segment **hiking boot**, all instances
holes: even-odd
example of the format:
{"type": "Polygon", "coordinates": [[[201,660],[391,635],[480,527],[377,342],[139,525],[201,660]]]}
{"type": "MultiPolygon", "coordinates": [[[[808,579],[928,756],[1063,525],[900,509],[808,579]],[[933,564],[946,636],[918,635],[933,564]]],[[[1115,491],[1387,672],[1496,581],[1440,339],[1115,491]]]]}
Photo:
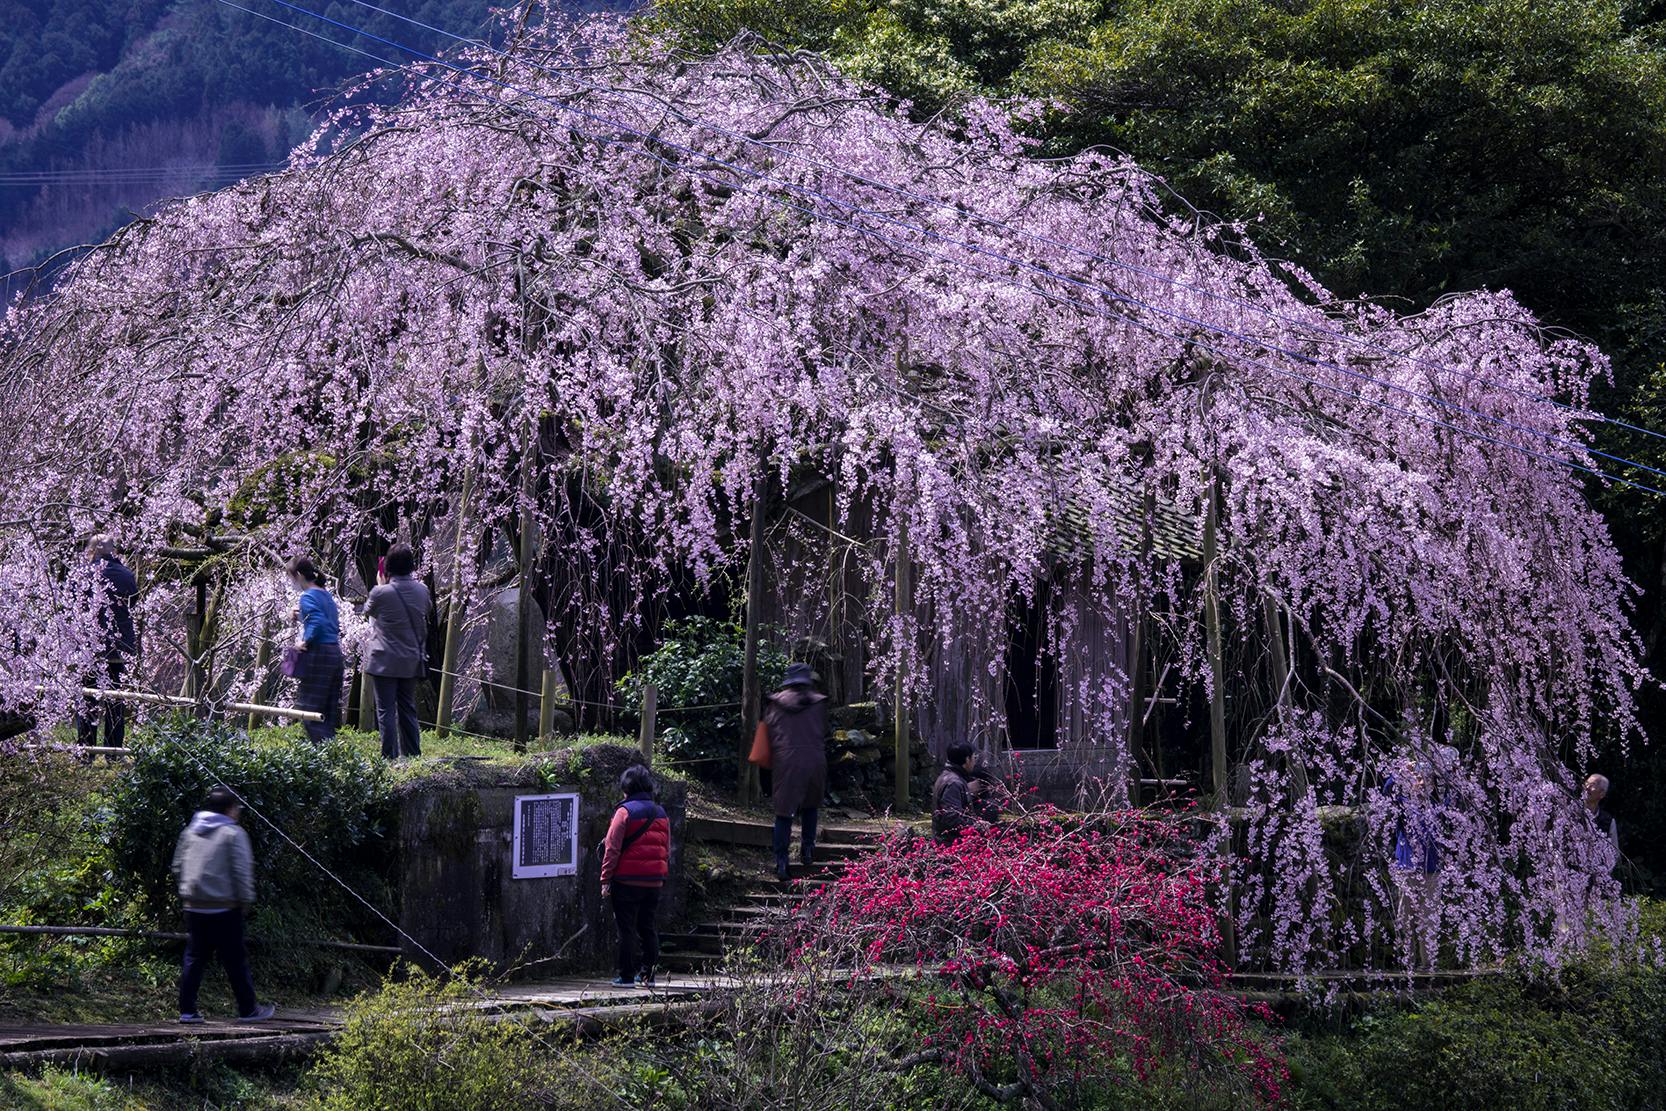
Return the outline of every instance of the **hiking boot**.
{"type": "Polygon", "coordinates": [[[264,1004],[258,1004],[252,1013],[238,1016],[237,1022],[248,1023],[262,1022],[272,1019],[275,1013],[275,1005],[268,1003],[264,1004]]]}

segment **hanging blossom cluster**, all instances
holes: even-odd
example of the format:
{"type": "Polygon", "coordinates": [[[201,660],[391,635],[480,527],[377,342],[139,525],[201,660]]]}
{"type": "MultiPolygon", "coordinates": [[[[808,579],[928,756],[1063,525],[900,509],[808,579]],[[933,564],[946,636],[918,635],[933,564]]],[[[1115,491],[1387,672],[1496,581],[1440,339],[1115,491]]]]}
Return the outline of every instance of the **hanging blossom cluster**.
{"type": "MultiPolygon", "coordinates": [[[[1519,946],[1555,953],[1580,944],[1617,897],[1611,881],[1573,862],[1585,850],[1570,778],[1602,730],[1634,731],[1633,693],[1642,675],[1617,553],[1566,462],[1588,463],[1577,408],[1604,362],[1588,345],[1550,336],[1505,292],[1455,296],[1416,316],[1336,301],[1308,277],[1169,203],[1147,174],[1104,151],[1041,161],[992,109],[920,126],[808,58],[766,55],[740,44],[710,57],[680,57],[609,23],[569,25],[553,15],[512,31],[508,50],[375,79],[406,82],[392,107],[342,109],[279,173],[177,203],[126,228],[0,322],[0,538],[1,706],[49,721],[67,714],[88,664],[89,616],[64,601],[83,537],[116,532],[148,584],[184,612],[187,574],[209,576],[226,613],[214,682],[232,690],[252,650],[235,642],[281,606],[253,584],[287,555],[307,551],[344,582],[368,580],[382,543],[412,540],[444,601],[472,610],[530,546],[556,653],[596,692],[668,592],[721,584],[745,561],[748,518],[813,483],[832,486],[828,534],[858,537],[842,581],[861,584],[875,685],[900,677],[922,710],[964,697],[978,736],[998,736],[1005,662],[999,644],[1015,603],[1049,582],[1042,650],[1059,664],[1061,721],[1117,775],[1128,771],[1133,661],[1103,646],[1143,620],[1153,679],[1185,707],[1208,699],[1207,579],[1219,590],[1233,763],[1244,768],[1234,844],[1251,848],[1234,913],[1270,959],[1299,969],[1382,947],[1397,918],[1388,861],[1404,802],[1383,788],[1389,764],[1446,743],[1460,754],[1440,837],[1471,839],[1446,854],[1445,898],[1470,960],[1519,946]],[[1200,527],[1217,503],[1213,572],[1129,529],[1130,506],[1200,527]],[[1328,806],[1366,823],[1357,863],[1341,868],[1317,824],[1328,806]],[[901,554],[913,568],[913,605],[891,618],[890,573],[901,554]]],[[[164,682],[179,636],[151,634],[135,682],[164,682]]]]}

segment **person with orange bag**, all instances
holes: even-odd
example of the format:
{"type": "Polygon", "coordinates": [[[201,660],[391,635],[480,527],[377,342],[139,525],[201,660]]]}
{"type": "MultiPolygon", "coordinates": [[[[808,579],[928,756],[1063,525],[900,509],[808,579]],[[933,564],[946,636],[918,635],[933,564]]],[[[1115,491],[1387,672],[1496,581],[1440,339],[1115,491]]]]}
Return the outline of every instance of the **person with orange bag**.
{"type": "Polygon", "coordinates": [[[826,788],[828,727],[827,697],[813,689],[814,674],[809,664],[795,663],[788,667],[782,689],[765,700],[762,725],[767,732],[768,764],[773,774],[772,801],[775,815],[773,837],[776,874],[784,883],[790,874],[788,857],[794,816],[801,822],[800,859],[805,866],[813,865],[818,810],[826,788]]]}

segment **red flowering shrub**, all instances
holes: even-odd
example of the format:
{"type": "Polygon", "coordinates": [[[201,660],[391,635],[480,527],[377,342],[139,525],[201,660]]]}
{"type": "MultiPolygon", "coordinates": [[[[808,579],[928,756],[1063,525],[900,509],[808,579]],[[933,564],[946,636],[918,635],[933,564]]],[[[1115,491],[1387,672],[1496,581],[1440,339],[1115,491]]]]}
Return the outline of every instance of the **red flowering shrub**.
{"type": "Polygon", "coordinates": [[[895,837],[809,898],[788,942],[795,963],[848,970],[851,982],[889,981],[898,1004],[916,1010],[912,1024],[925,1031],[917,1051],[894,1065],[938,1063],[991,1098],[1055,1107],[1075,1102],[1076,1093],[1150,1076],[1173,1065],[1270,1102],[1278,1098],[1284,1065],[1248,1030],[1246,1006],[1221,991],[1226,972],[1216,957],[1218,927],[1205,890],[1213,865],[1195,852],[1180,819],[1135,812],[1080,817],[1044,808],[1015,823],[970,830],[951,846],[908,835],[895,837]],[[917,991],[896,991],[897,976],[910,971],[921,978],[917,991]]]}

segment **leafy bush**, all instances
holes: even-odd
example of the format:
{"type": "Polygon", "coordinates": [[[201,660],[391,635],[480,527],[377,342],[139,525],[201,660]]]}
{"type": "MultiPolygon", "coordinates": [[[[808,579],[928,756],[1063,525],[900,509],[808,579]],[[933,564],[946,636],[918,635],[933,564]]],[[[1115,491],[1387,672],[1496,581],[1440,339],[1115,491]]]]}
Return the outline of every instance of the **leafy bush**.
{"type": "Polygon", "coordinates": [[[1290,1039],[1291,1103],[1298,1108],[1398,1109],[1439,1111],[1509,1107],[1532,1111],[1575,1108],[1592,1111],[1641,1111],[1666,1107],[1666,973],[1653,969],[1626,968],[1598,970],[1574,968],[1549,981],[1515,977],[1473,982],[1407,1009],[1375,1012],[1358,1019],[1345,1034],[1290,1039]]]}
{"type": "Polygon", "coordinates": [[[166,721],[135,737],[133,766],[111,793],[107,859],[112,890],[129,901],[134,917],[159,924],[173,921],[179,905],[169,869],[177,838],[196,807],[218,781],[233,787],[264,818],[248,813],[242,818],[255,854],[258,903],[255,930],[265,942],[259,954],[282,957],[285,963],[317,957],[316,951],[284,952],[283,938],[368,936],[385,941],[385,926],[318,866],[325,868],[373,903],[387,910],[391,797],[386,765],[340,741],[322,746],[278,736],[257,741],[226,727],[183,718],[166,721]],[[277,832],[279,828],[315,858],[311,861],[277,832]]]}
{"type": "MultiPolygon", "coordinates": [[[[664,722],[659,734],[663,750],[672,762],[686,764],[701,775],[725,774],[736,756],[743,722],[739,704],[742,693],[745,631],[741,625],[702,617],[667,622],[660,645],[642,660],[638,669],[621,679],[616,688],[630,707],[639,706],[644,683],[656,685],[664,722]],[[690,711],[677,710],[685,706],[702,708],[690,711]]],[[[774,689],[782,680],[789,659],[779,648],[760,640],[757,666],[762,689],[774,689]]]]}
{"type": "Polygon", "coordinates": [[[466,966],[441,979],[412,969],[404,982],[391,982],[349,1005],[341,1033],[314,1068],[309,1081],[315,1090],[312,1106],[322,1111],[493,1111],[593,1107],[612,1103],[620,1085],[602,1052],[575,1063],[576,1053],[564,1053],[571,1038],[533,1018],[525,1022],[475,1006],[484,988],[475,970],[466,966]]]}

